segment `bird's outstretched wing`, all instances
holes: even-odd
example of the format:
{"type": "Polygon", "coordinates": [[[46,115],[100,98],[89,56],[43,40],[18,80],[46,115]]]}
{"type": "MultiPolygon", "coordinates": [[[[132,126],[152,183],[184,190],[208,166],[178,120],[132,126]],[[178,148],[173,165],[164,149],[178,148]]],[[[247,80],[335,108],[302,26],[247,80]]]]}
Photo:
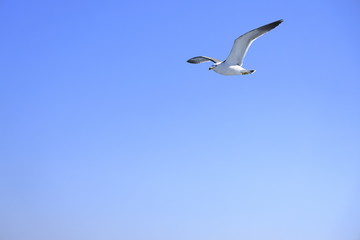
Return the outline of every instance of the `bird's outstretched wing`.
{"type": "Polygon", "coordinates": [[[243,60],[249,48],[254,40],[271,30],[278,26],[279,24],[283,22],[283,20],[280,20],[276,21],[258,28],[250,31],[242,35],[235,40],[233,46],[229,55],[226,60],[226,62],[231,64],[238,65],[242,66],[243,62],[243,60]]]}
{"type": "Polygon", "coordinates": [[[198,57],[194,57],[186,61],[189,63],[196,64],[197,64],[209,61],[211,61],[215,63],[221,62],[221,61],[214,58],[202,56],[196,56],[198,57]]]}

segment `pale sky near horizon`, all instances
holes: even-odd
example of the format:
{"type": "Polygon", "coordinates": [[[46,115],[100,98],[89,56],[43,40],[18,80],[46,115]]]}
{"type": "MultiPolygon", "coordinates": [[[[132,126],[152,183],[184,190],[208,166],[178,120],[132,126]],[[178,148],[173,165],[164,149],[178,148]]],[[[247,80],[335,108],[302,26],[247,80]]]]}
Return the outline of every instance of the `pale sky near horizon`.
{"type": "Polygon", "coordinates": [[[358,71],[360,66],[360,4],[356,1],[263,1],[186,1],[67,1],[5,1],[0,2],[0,80],[0,132],[0,239],[9,240],[156,240],[222,240],[229,239],[264,240],[360,240],[360,79],[358,71]],[[255,74],[244,76],[223,76],[207,70],[211,63],[194,65],[186,63],[187,59],[200,55],[226,59],[234,39],[245,32],[279,19],[285,19],[277,28],[255,41],[245,58],[244,67],[257,70],[255,74]]]}

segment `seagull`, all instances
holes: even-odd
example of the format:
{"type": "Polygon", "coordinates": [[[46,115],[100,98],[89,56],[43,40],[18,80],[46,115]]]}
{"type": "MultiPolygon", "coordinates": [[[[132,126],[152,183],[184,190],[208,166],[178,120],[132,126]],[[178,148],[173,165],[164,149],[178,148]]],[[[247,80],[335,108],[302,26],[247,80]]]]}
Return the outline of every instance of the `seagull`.
{"type": "Polygon", "coordinates": [[[253,42],[255,40],[264,34],[268,32],[276,27],[283,22],[282,18],[281,20],[276,21],[260,27],[250,31],[242,35],[235,40],[229,55],[225,61],[221,61],[214,58],[204,56],[200,56],[194,57],[186,61],[189,63],[196,64],[205,62],[210,61],[214,63],[208,70],[213,70],[217,73],[224,75],[244,75],[251,74],[255,72],[255,70],[248,70],[242,67],[244,58],[249,48],[253,42]]]}

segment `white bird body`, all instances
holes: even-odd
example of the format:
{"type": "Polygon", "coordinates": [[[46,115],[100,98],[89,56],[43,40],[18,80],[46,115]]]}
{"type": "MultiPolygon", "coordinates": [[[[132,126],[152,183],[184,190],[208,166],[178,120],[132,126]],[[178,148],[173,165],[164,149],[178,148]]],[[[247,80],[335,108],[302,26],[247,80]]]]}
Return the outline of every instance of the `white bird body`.
{"type": "Polygon", "coordinates": [[[245,75],[250,74],[255,72],[255,70],[248,70],[242,67],[244,58],[249,48],[254,41],[261,36],[266,33],[278,26],[284,20],[280,20],[273,22],[258,28],[250,31],[242,35],[235,40],[232,48],[229,55],[225,61],[221,61],[214,58],[207,57],[203,56],[199,56],[191,58],[187,62],[194,64],[210,61],[216,63],[210,67],[209,70],[213,70],[218,73],[224,75],[245,75]]]}
{"type": "Polygon", "coordinates": [[[225,61],[212,68],[214,71],[220,74],[225,75],[244,75],[249,74],[255,72],[255,70],[248,70],[239,65],[235,65],[229,64],[225,61]]]}

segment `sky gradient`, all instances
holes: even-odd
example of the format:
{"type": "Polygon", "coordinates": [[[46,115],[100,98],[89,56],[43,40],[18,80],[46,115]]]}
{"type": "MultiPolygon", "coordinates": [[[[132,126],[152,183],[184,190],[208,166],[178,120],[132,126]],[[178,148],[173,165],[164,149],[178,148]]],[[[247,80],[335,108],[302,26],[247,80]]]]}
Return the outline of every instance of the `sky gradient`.
{"type": "Polygon", "coordinates": [[[216,240],[221,239],[276,240],[360,240],[360,79],[359,75],[360,5],[357,1],[261,1],[109,1],[17,1],[0,2],[0,80],[0,132],[0,239],[9,240],[114,240],[216,240]],[[224,60],[228,54],[234,39],[245,32],[279,19],[285,19],[280,26],[255,41],[245,58],[244,67],[257,70],[255,74],[243,76],[223,76],[208,70],[209,63],[194,65],[186,63],[187,58],[202,55],[224,60]]]}

